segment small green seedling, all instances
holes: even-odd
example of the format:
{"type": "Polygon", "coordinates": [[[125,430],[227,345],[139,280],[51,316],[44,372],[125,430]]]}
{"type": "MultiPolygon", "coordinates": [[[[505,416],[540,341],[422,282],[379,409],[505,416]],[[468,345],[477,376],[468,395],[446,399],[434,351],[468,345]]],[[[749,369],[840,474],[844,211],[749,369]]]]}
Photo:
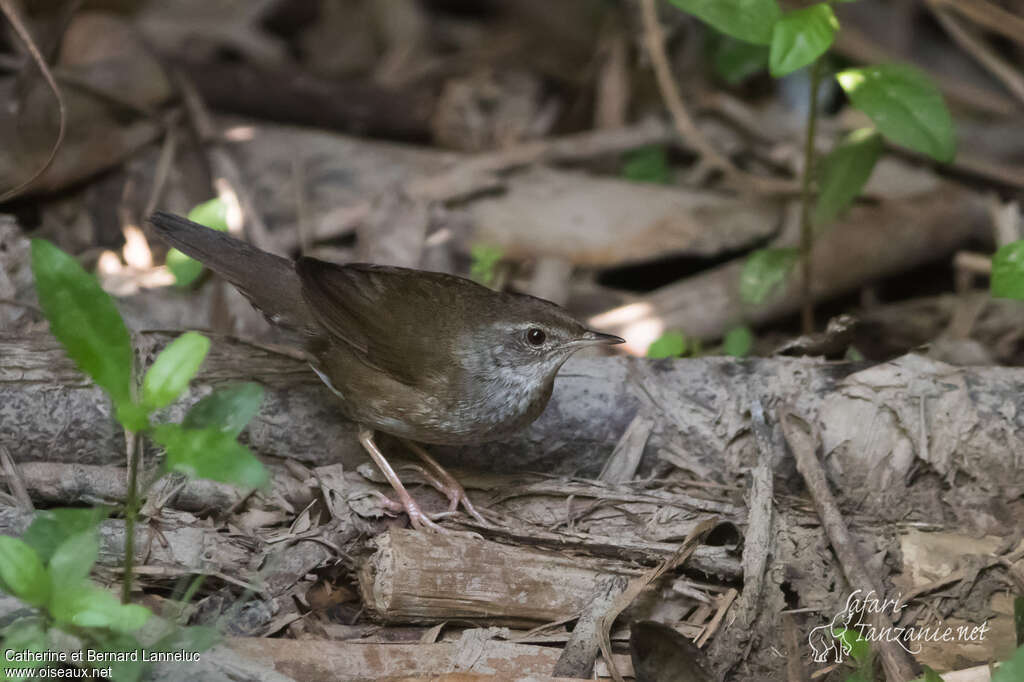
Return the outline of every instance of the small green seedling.
{"type": "MultiPolygon", "coordinates": [[[[203,270],[203,264],[175,248],[168,250],[165,262],[168,268],[175,277],[175,284],[180,287],[187,287],[200,277],[203,270]]],[[[224,201],[218,198],[214,198],[196,206],[188,213],[187,218],[193,221],[219,231],[228,231],[227,216],[227,207],[224,201]]]]}
{"type": "Polygon", "coordinates": [[[655,359],[677,357],[692,357],[698,355],[702,352],[702,346],[699,338],[689,337],[679,331],[671,331],[665,333],[648,346],[647,357],[655,359]]]}
{"type": "Polygon", "coordinates": [[[990,286],[990,290],[993,297],[1024,300],[1024,239],[1002,246],[997,250],[992,259],[992,270],[990,286]]]}
{"type": "Polygon", "coordinates": [[[503,251],[500,247],[484,244],[476,244],[471,247],[471,264],[470,277],[475,281],[485,286],[493,286],[497,279],[497,267],[504,255],[503,251]]]}
{"type": "MultiPolygon", "coordinates": [[[[83,647],[99,652],[136,651],[142,649],[134,634],[152,615],[147,608],[127,603],[132,581],[133,539],[141,495],[137,489],[140,436],[150,438],[165,448],[164,470],[254,488],[267,484],[266,468],[236,438],[257,410],[262,398],[262,388],[252,383],[225,387],[206,396],[189,410],[182,424],[152,422],[157,413],[183,395],[211,347],[207,337],[188,331],[163,348],[137,388],[133,370],[134,356],[130,335],[111,297],[102,290],[96,278],[83,270],[76,260],[45,240],[32,240],[31,259],[39,300],[53,333],[76,365],[109,395],[114,414],[135,444],[129,467],[129,483],[124,510],[125,561],[122,600],[91,582],[88,576],[98,556],[98,526],[108,516],[109,509],[59,509],[40,512],[21,538],[0,535],[0,590],[17,597],[34,609],[32,614],[3,628],[1,649],[22,652],[55,650],[54,636],[59,629],[79,639],[83,647]]],[[[161,650],[188,642],[195,647],[211,639],[206,631],[176,628],[148,649],[161,650]]],[[[145,668],[139,661],[98,662],[95,667],[110,668],[110,677],[118,682],[140,680],[145,668]]],[[[5,661],[5,678],[21,669],[45,665],[39,658],[24,654],[23,660],[5,661]]]]}
{"type": "Polygon", "coordinates": [[[634,150],[625,156],[622,174],[624,178],[631,181],[656,184],[667,184],[671,182],[672,175],[665,146],[661,145],[655,145],[634,150]]]}
{"type": "MultiPolygon", "coordinates": [[[[820,163],[816,163],[813,143],[818,107],[809,105],[805,140],[802,191],[801,241],[797,256],[774,249],[753,252],[742,273],[740,291],[742,302],[760,305],[783,284],[798,261],[810,262],[814,234],[836,219],[860,194],[881,154],[884,139],[943,162],[951,162],[956,151],[952,119],[938,89],[918,70],[905,64],[881,64],[843,70],[833,76],[851,102],[871,119],[875,127],[855,131],[839,143],[820,163]]],[[[733,81],[751,74],[758,67],[766,66],[773,77],[780,78],[807,67],[811,68],[809,103],[818,102],[822,61],[841,28],[831,2],[821,2],[787,12],[781,10],[776,0],[670,0],[671,4],[691,14],[727,36],[713,56],[717,70],[733,81]]],[[[804,267],[803,312],[805,332],[812,332],[811,266],[804,267]]]]}

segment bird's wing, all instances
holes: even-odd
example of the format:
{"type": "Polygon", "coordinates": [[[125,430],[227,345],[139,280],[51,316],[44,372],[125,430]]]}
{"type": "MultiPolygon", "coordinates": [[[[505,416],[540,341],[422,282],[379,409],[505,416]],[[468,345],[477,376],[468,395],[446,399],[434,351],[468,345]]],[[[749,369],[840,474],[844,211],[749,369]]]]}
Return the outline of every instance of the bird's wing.
{"type": "Polygon", "coordinates": [[[453,321],[461,319],[460,310],[467,296],[478,294],[471,289],[479,286],[463,279],[437,273],[428,273],[401,268],[362,264],[337,265],[310,258],[300,258],[296,264],[306,303],[320,323],[334,339],[347,345],[364,362],[411,386],[421,385],[439,372],[446,371],[451,362],[450,345],[456,337],[452,329],[453,321]]]}

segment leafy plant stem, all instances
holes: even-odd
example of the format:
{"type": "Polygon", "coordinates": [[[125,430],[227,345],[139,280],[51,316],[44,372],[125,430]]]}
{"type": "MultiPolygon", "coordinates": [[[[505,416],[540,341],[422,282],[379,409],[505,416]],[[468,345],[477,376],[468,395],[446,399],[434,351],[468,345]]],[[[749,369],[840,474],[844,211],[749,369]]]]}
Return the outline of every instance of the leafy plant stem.
{"type": "Polygon", "coordinates": [[[810,80],[810,96],[806,132],[803,169],[801,181],[800,253],[802,268],[801,303],[801,314],[803,333],[808,334],[814,332],[814,314],[812,293],[812,264],[811,255],[813,236],[813,225],[811,219],[811,181],[814,172],[815,158],[814,144],[816,133],[819,88],[821,79],[822,60],[819,56],[811,65],[810,80]]]}
{"type": "Polygon", "coordinates": [[[141,434],[129,431],[125,433],[129,441],[129,462],[128,481],[124,511],[125,525],[125,545],[124,568],[122,587],[122,603],[129,604],[132,585],[134,562],[134,549],[135,527],[138,508],[138,502],[137,481],[142,439],[141,434]]]}
{"type": "Polygon", "coordinates": [[[179,607],[175,615],[175,619],[181,621],[180,624],[185,625],[186,615],[186,608],[200,588],[206,579],[206,574],[198,574],[193,577],[184,593],[178,601],[179,607]]]}

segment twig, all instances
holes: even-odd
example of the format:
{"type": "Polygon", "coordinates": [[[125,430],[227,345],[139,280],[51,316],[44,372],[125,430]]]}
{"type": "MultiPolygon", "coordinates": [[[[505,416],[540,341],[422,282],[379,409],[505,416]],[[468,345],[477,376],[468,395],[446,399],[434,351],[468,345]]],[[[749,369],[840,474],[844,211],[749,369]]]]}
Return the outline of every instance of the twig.
{"type": "Polygon", "coordinates": [[[138,509],[138,492],[137,487],[138,473],[141,463],[142,450],[141,446],[142,438],[141,434],[125,430],[128,452],[128,480],[124,510],[125,532],[124,547],[125,551],[123,569],[122,594],[122,603],[130,603],[134,561],[134,546],[135,532],[138,509]]]}
{"type": "Polygon", "coordinates": [[[753,187],[757,191],[763,193],[794,193],[797,188],[792,182],[753,175],[743,172],[709,143],[693,122],[674,79],[664,44],[665,40],[657,14],[655,0],[641,0],[642,19],[645,45],[653,66],[660,91],[680,136],[700,154],[705,162],[722,171],[728,177],[753,187]]]}
{"type": "Polygon", "coordinates": [[[695,643],[698,647],[703,648],[709,639],[713,636],[720,626],[725,615],[737,596],[738,592],[735,588],[731,588],[717,598],[718,607],[713,617],[695,643]]]}
{"type": "Polygon", "coordinates": [[[782,614],[783,636],[786,647],[787,666],[786,664],[787,682],[805,682],[805,676],[800,647],[799,633],[793,616],[789,613],[782,614]]]}
{"type": "Polygon", "coordinates": [[[43,165],[36,170],[31,177],[9,190],[0,195],[1,203],[19,194],[38,179],[51,165],[64,139],[66,123],[66,109],[62,94],[48,66],[14,5],[12,0],[0,0],[0,13],[4,14],[23,43],[34,61],[37,65],[44,79],[52,92],[57,103],[59,119],[57,136],[43,165]]]}
{"type": "Polygon", "coordinates": [[[715,526],[719,522],[715,517],[704,521],[694,528],[676,552],[658,566],[644,574],[631,580],[624,592],[617,596],[608,610],[601,619],[599,630],[600,649],[613,679],[617,682],[625,682],[616,665],[612,653],[610,641],[610,631],[615,620],[635,599],[640,593],[669,570],[673,570],[684,564],[703,539],[715,526]]]}
{"type": "Polygon", "coordinates": [[[956,293],[961,295],[966,294],[974,288],[974,281],[976,276],[990,276],[992,271],[991,255],[962,250],[954,254],[953,263],[955,282],[954,286],[956,293]]]}
{"type": "Polygon", "coordinates": [[[0,463],[7,481],[8,487],[19,508],[30,512],[34,510],[34,507],[23,479],[8,449],[0,444],[0,463]]]}
{"type": "Polygon", "coordinates": [[[626,587],[626,579],[622,576],[611,576],[598,585],[593,599],[583,611],[552,672],[553,677],[582,678],[590,677],[597,654],[600,648],[599,631],[602,616],[611,606],[617,596],[623,592],[626,587]]]}
{"type": "Polygon", "coordinates": [[[812,295],[812,259],[813,227],[810,216],[811,194],[811,179],[814,173],[815,159],[815,150],[814,146],[817,120],[818,100],[818,92],[821,78],[822,60],[819,56],[814,62],[811,70],[807,125],[804,146],[804,165],[801,176],[800,253],[802,264],[801,307],[801,315],[803,334],[811,334],[814,330],[814,301],[812,295]]]}
{"type": "Polygon", "coordinates": [[[709,144],[693,122],[674,80],[664,45],[665,40],[657,14],[655,0],[641,0],[642,17],[644,32],[644,41],[653,66],[660,91],[671,114],[677,130],[683,139],[700,153],[713,166],[730,175],[738,172],[734,165],[709,144]]]}
{"type": "Polygon", "coordinates": [[[242,212],[248,237],[253,244],[259,248],[270,251],[276,251],[276,245],[271,234],[262,218],[256,210],[251,196],[245,187],[242,174],[232,157],[220,143],[214,123],[198,91],[182,73],[176,72],[174,78],[185,104],[186,110],[198,137],[205,146],[205,150],[210,167],[215,179],[215,187],[221,194],[225,189],[233,193],[242,212]]]}
{"type": "Polygon", "coordinates": [[[141,118],[150,119],[155,118],[157,114],[155,110],[145,105],[137,103],[115,91],[98,85],[79,74],[65,69],[55,68],[52,70],[55,78],[60,84],[102,100],[116,107],[132,113],[141,118]]]}
{"type": "Polygon", "coordinates": [[[308,215],[308,210],[305,193],[305,173],[303,160],[296,155],[292,158],[292,177],[296,206],[296,225],[298,237],[300,255],[306,255],[311,251],[312,245],[308,215]]]}
{"type": "Polygon", "coordinates": [[[1020,101],[1024,104],[1024,79],[1016,69],[996,54],[985,42],[959,23],[949,11],[939,7],[937,0],[928,0],[928,5],[933,14],[953,40],[994,76],[1020,101]]]}
{"type": "Polygon", "coordinates": [[[174,162],[177,146],[177,136],[173,124],[168,126],[155,171],[153,184],[143,214],[143,220],[149,217],[155,210],[159,202],[174,162]]]}
{"type": "Polygon", "coordinates": [[[6,305],[23,308],[34,312],[43,315],[43,311],[38,307],[28,303],[6,298],[0,298],[0,305],[6,305]]]}
{"type": "Polygon", "coordinates": [[[758,452],[758,460],[750,475],[750,486],[747,499],[748,521],[742,557],[744,578],[743,589],[738,605],[737,627],[748,631],[760,610],[758,606],[763,586],[768,557],[777,554],[773,549],[773,512],[772,505],[773,497],[772,464],[775,450],[771,427],[766,423],[763,404],[756,398],[751,405],[752,428],[758,452]]]}
{"type": "Polygon", "coordinates": [[[501,183],[497,175],[534,163],[581,161],[596,157],[620,153],[648,145],[671,142],[674,137],[670,126],[650,117],[634,125],[615,129],[605,129],[528,142],[503,150],[471,156],[457,163],[449,170],[415,178],[405,185],[404,190],[411,198],[435,201],[454,201],[495,187],[501,183]]]}
{"type": "Polygon", "coordinates": [[[931,4],[935,6],[942,5],[953,8],[960,14],[987,29],[1024,45],[1024,18],[1005,9],[984,0],[932,0],[931,4]]]}
{"type": "MultiPolygon", "coordinates": [[[[792,420],[799,419],[809,425],[791,407],[781,406],[778,411],[779,419],[786,440],[794,456],[798,470],[804,479],[813,500],[823,527],[850,586],[874,590],[876,594],[883,595],[880,585],[870,577],[856,550],[855,545],[826,479],[825,473],[816,455],[819,439],[816,433],[812,435],[795,425],[792,420]]],[[[915,678],[914,661],[900,644],[882,639],[874,642],[889,682],[902,682],[915,678]]],[[[873,627],[880,632],[893,624],[883,612],[874,612],[869,615],[873,627]]]]}

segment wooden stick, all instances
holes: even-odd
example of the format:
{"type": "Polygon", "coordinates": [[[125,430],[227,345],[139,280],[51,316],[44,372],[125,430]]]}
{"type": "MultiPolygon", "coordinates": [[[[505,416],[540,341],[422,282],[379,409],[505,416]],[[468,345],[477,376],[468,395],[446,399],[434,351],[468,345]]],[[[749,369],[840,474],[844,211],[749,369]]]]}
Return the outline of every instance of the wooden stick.
{"type": "MultiPolygon", "coordinates": [[[[880,595],[885,594],[878,582],[868,574],[864,564],[857,553],[854,542],[827,482],[824,470],[817,458],[816,452],[818,443],[817,435],[810,435],[793,422],[799,418],[790,407],[782,406],[779,410],[779,418],[785,437],[796,460],[798,470],[803,477],[814,502],[826,534],[851,587],[871,590],[880,595]]],[[[902,682],[913,679],[916,675],[914,660],[899,643],[882,638],[874,642],[888,680],[892,682],[902,682]]],[[[873,627],[880,631],[893,626],[889,616],[873,609],[870,618],[873,627]]]]}

